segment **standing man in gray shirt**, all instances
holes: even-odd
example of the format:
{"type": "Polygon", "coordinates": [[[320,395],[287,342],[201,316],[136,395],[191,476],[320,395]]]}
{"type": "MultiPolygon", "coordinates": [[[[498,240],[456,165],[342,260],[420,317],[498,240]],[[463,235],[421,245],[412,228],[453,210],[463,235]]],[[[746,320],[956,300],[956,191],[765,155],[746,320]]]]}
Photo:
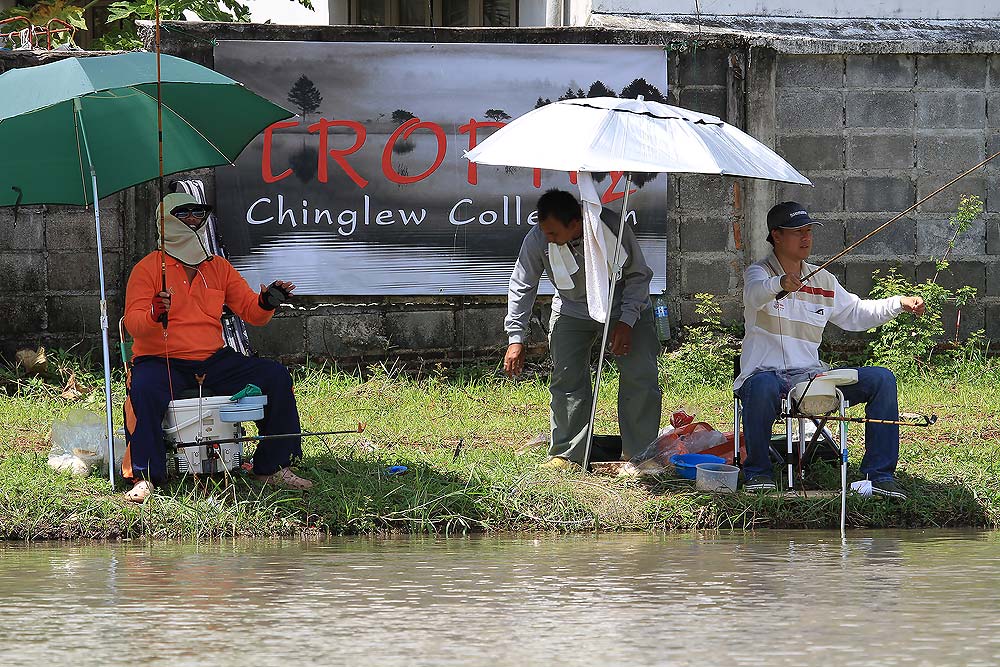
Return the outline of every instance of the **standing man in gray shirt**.
{"type": "MultiPolygon", "coordinates": [[[[555,189],[547,191],[537,202],[539,224],[526,235],[510,280],[505,328],[510,341],[503,364],[506,374],[516,376],[522,372],[525,359],[524,341],[527,337],[530,317],[543,270],[556,287],[549,330],[549,344],[553,365],[550,387],[551,436],[548,461],[541,465],[546,468],[567,469],[582,465],[593,397],[591,382],[591,356],[595,342],[602,340],[603,323],[590,318],[588,309],[581,205],[571,193],[555,189]],[[552,254],[566,255],[558,246],[568,248],[575,262],[555,259],[560,269],[554,276],[552,254]]],[[[611,327],[608,345],[620,371],[618,411],[624,458],[630,458],[644,451],[657,436],[661,412],[661,392],[658,381],[657,357],[661,349],[655,331],[649,287],[653,273],[646,263],[632,228],[624,225],[621,248],[628,254],[610,309],[611,327]]]]}

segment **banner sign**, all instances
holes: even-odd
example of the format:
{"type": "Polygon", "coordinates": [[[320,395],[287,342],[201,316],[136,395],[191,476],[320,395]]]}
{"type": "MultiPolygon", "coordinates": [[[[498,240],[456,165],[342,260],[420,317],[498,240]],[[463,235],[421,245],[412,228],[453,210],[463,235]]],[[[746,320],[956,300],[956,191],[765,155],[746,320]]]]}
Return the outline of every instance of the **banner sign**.
{"type": "MultiPolygon", "coordinates": [[[[215,68],[275,102],[297,112],[300,116],[273,125],[247,147],[234,166],[216,169],[216,199],[223,238],[230,260],[252,285],[282,279],[296,283],[299,295],[453,295],[504,294],[523,237],[538,222],[534,204],[545,189],[560,188],[578,194],[573,173],[472,165],[462,155],[507,122],[543,104],[570,97],[616,96],[666,100],[666,59],[659,47],[572,45],[342,43],[222,41],[215,47],[215,68]]],[[[632,188],[629,217],[655,276],[650,291],[664,292],[666,265],[666,176],[639,174],[632,188]]],[[[605,205],[619,214],[625,181],[618,173],[597,175],[605,205]]],[[[552,293],[546,281],[540,291],[552,293]]]]}

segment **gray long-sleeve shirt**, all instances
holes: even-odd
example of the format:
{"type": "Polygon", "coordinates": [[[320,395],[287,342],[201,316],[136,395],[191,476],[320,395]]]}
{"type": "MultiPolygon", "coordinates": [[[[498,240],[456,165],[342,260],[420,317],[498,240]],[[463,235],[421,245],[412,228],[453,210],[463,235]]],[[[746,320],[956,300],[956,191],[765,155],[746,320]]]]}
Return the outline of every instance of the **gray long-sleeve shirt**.
{"type": "MultiPolygon", "coordinates": [[[[552,270],[548,254],[548,242],[541,228],[536,226],[525,236],[509,283],[508,298],[508,313],[504,324],[510,343],[523,343],[528,335],[530,315],[537,295],[539,281],[543,272],[552,280],[552,270]]],[[[633,327],[643,309],[652,307],[648,288],[654,273],[646,263],[631,225],[626,225],[621,247],[629,254],[621,278],[616,286],[611,312],[611,320],[617,319],[633,327]]],[[[557,289],[552,302],[552,309],[561,314],[582,319],[590,319],[587,303],[583,238],[571,241],[568,245],[580,269],[571,276],[574,284],[572,290],[557,289]]],[[[614,231],[616,225],[608,227],[614,231]]]]}

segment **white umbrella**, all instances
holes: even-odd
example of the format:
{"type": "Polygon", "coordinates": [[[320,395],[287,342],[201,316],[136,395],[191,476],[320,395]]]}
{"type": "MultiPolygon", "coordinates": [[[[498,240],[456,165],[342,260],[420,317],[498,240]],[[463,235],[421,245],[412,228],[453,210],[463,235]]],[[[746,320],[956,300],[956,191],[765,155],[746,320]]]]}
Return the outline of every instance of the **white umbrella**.
{"type": "MultiPolygon", "coordinates": [[[[527,167],[573,172],[600,172],[619,171],[628,173],[620,224],[625,225],[631,172],[656,172],[724,175],[811,185],[809,181],[773,151],[742,131],[714,116],[642,99],[601,97],[565,100],[546,105],[521,116],[497,131],[464,156],[472,162],[491,165],[527,167]]],[[[588,469],[597,402],[611,317],[605,317],[583,468],[588,469]]],[[[615,286],[621,272],[618,261],[622,234],[620,230],[614,252],[607,304],[611,305],[615,286]]]]}
{"type": "Polygon", "coordinates": [[[482,164],[538,168],[562,171],[621,172],[655,172],[716,174],[812,185],[809,181],[773,151],[742,131],[717,117],[651,101],[603,97],[564,100],[538,108],[514,120],[464,155],[471,161],[482,164]]]}

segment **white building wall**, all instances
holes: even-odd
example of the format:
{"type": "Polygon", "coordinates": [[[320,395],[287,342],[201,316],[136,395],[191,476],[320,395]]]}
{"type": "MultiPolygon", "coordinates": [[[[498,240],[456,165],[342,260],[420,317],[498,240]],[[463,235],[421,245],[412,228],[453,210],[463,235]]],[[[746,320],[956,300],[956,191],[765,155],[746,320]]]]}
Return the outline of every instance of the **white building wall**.
{"type": "Polygon", "coordinates": [[[799,0],[699,0],[697,9],[695,0],[592,0],[593,11],[602,13],[655,14],[695,14],[699,9],[701,14],[732,15],[753,15],[799,17],[840,18],[940,19],[1000,19],[1000,0],[813,0],[806,2],[799,0]]]}

